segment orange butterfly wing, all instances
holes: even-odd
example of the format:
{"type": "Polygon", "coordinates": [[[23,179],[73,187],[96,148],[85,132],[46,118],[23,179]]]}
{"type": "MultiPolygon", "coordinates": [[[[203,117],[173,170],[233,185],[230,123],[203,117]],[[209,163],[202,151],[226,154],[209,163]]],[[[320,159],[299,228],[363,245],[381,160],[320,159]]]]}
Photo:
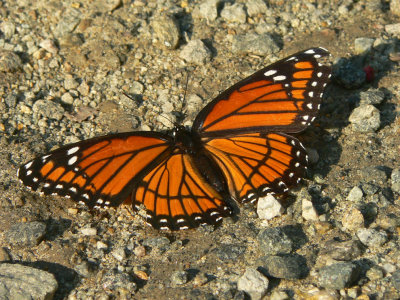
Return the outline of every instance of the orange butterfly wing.
{"type": "Polygon", "coordinates": [[[118,206],[131,192],[133,184],[151,169],[156,163],[165,159],[171,152],[171,145],[172,141],[169,136],[150,132],[132,132],[112,135],[91,139],[62,147],[46,155],[32,160],[21,167],[18,172],[18,176],[26,186],[36,190],[40,187],[44,194],[55,194],[71,197],[74,201],[83,202],[90,207],[118,206]]]}
{"type": "Polygon", "coordinates": [[[258,197],[263,196],[269,193],[282,193],[287,191],[288,187],[297,183],[304,174],[307,162],[307,155],[305,150],[301,143],[296,139],[288,135],[279,133],[272,133],[258,134],[247,134],[237,135],[226,138],[213,138],[206,142],[206,148],[217,162],[223,172],[228,184],[230,192],[239,202],[255,201],[258,197]]]}
{"type": "Polygon", "coordinates": [[[263,132],[279,132],[294,133],[304,130],[314,119],[318,111],[324,89],[330,77],[330,68],[318,63],[317,58],[329,55],[328,51],[322,48],[313,48],[298,53],[277,62],[255,73],[249,77],[237,83],[222,93],[205,107],[194,120],[193,130],[199,132],[202,137],[215,136],[223,136],[240,133],[263,132]]]}
{"type": "Polygon", "coordinates": [[[221,195],[210,185],[203,178],[193,162],[191,156],[187,154],[175,153],[166,160],[162,162],[146,175],[132,194],[132,199],[135,206],[143,205],[147,212],[147,222],[157,229],[169,229],[174,230],[181,229],[185,229],[197,227],[201,224],[210,224],[214,225],[219,223],[223,217],[230,215],[231,211],[221,195]]]}

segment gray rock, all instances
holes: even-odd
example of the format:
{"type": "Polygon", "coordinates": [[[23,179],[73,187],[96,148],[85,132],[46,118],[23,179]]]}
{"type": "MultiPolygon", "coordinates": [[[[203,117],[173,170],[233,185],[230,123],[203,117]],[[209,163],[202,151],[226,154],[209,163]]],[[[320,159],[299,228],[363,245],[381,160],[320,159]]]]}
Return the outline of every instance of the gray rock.
{"type": "Polygon", "coordinates": [[[74,89],[78,88],[79,84],[80,83],[73,78],[74,77],[67,76],[64,80],[64,88],[67,90],[74,89]]]}
{"type": "Polygon", "coordinates": [[[285,233],[278,226],[274,228],[267,228],[261,231],[258,235],[259,247],[262,252],[266,255],[288,254],[292,251],[293,247],[293,243],[285,233]]]}
{"type": "Polygon", "coordinates": [[[202,41],[198,39],[199,40],[192,40],[186,45],[185,45],[180,53],[180,57],[186,61],[190,63],[192,63],[200,65],[204,64],[211,60],[211,52],[207,47],[202,41]]]}
{"type": "Polygon", "coordinates": [[[22,61],[18,55],[11,51],[5,50],[0,50],[0,72],[13,73],[18,71],[22,69],[23,65],[22,66],[22,61]]]}
{"type": "Polygon", "coordinates": [[[15,32],[15,28],[16,30],[15,24],[10,21],[2,21],[2,23],[0,25],[0,29],[6,39],[11,39],[15,32]]]}
{"type": "Polygon", "coordinates": [[[101,286],[105,289],[106,289],[123,294],[124,294],[129,298],[134,295],[138,288],[132,277],[128,274],[124,273],[117,273],[114,271],[110,271],[103,276],[101,286]]]}
{"type": "Polygon", "coordinates": [[[391,280],[392,284],[396,290],[400,292],[400,270],[395,271],[392,275],[391,280]]]}
{"type": "Polygon", "coordinates": [[[343,227],[350,231],[360,229],[358,228],[363,228],[365,224],[365,220],[363,215],[359,209],[355,208],[352,208],[344,212],[342,219],[341,219],[343,227]]]}
{"type": "Polygon", "coordinates": [[[382,230],[370,229],[364,228],[360,228],[357,232],[357,236],[363,244],[367,246],[368,247],[379,247],[386,243],[388,239],[388,236],[386,232],[382,230]]]}
{"type": "Polygon", "coordinates": [[[360,93],[360,104],[371,104],[376,105],[382,103],[382,102],[385,98],[385,94],[382,90],[378,89],[369,89],[369,90],[361,92],[360,93]]]}
{"type": "Polygon", "coordinates": [[[396,36],[400,34],[400,23],[397,23],[393,24],[389,24],[385,25],[385,31],[388,33],[396,36]]]}
{"type": "Polygon", "coordinates": [[[55,36],[60,37],[64,36],[65,34],[70,33],[74,30],[81,20],[80,18],[81,14],[80,10],[73,8],[71,8],[64,13],[63,12],[62,17],[58,23],[54,31],[55,36]]]}
{"type": "Polygon", "coordinates": [[[149,238],[144,240],[142,244],[144,246],[159,250],[159,251],[164,252],[170,248],[170,241],[168,238],[164,237],[156,237],[152,238],[149,238]]]}
{"type": "Polygon", "coordinates": [[[355,39],[355,45],[354,43],[355,49],[355,53],[357,54],[361,54],[370,51],[372,47],[375,40],[375,39],[370,38],[366,38],[362,37],[363,38],[359,38],[355,39]]]}
{"type": "Polygon", "coordinates": [[[394,14],[400,16],[400,1],[398,0],[390,0],[390,11],[394,14]]]}
{"type": "Polygon", "coordinates": [[[359,257],[363,252],[362,246],[360,242],[356,240],[340,241],[332,240],[328,240],[323,246],[322,244],[320,255],[328,256],[330,258],[336,260],[345,261],[349,261],[359,257]]]}
{"type": "Polygon", "coordinates": [[[16,264],[2,263],[0,266],[0,299],[36,299],[51,300],[58,287],[57,282],[53,274],[33,268],[16,264]]]}
{"type": "Polygon", "coordinates": [[[352,188],[352,189],[349,193],[347,197],[347,200],[355,202],[358,202],[362,200],[363,196],[363,191],[357,186],[356,186],[352,188]]]}
{"type": "Polygon", "coordinates": [[[246,5],[247,9],[247,12],[250,17],[255,16],[256,16],[259,14],[263,14],[267,12],[268,10],[267,6],[263,0],[249,0],[251,1],[247,1],[246,5]]]}
{"type": "Polygon", "coordinates": [[[246,23],[246,13],[243,5],[236,3],[232,5],[226,4],[221,12],[221,17],[224,19],[228,22],[232,22],[239,23],[243,24],[246,23]]]}
{"type": "Polygon", "coordinates": [[[380,126],[380,113],[378,109],[372,105],[362,105],[354,109],[349,118],[349,120],[352,124],[353,131],[364,132],[369,132],[376,131],[380,126]]]}
{"type": "Polygon", "coordinates": [[[0,247],[0,262],[9,261],[11,260],[11,258],[6,248],[2,247],[0,247]]]}
{"type": "Polygon", "coordinates": [[[237,283],[237,289],[246,292],[250,296],[252,300],[262,299],[262,298],[266,293],[268,289],[269,281],[267,278],[255,269],[251,268],[247,268],[245,272],[239,279],[237,283]]]}
{"type": "Polygon", "coordinates": [[[258,260],[260,267],[260,271],[266,274],[265,275],[277,278],[290,279],[299,279],[308,276],[309,270],[306,263],[306,259],[304,257],[297,255],[284,255],[276,256],[270,255],[272,256],[264,256],[258,260]]]}
{"type": "Polygon", "coordinates": [[[188,273],[185,271],[175,271],[171,276],[171,282],[173,286],[182,285],[188,282],[188,273]]]}
{"type": "Polygon", "coordinates": [[[180,36],[180,31],[179,26],[176,20],[173,16],[165,15],[161,15],[163,16],[159,16],[153,20],[152,25],[154,32],[156,36],[164,47],[168,49],[174,49],[178,47],[180,36]]]}
{"type": "Polygon", "coordinates": [[[246,246],[234,244],[223,244],[218,247],[214,249],[214,251],[216,255],[220,260],[225,261],[229,261],[237,259],[240,256],[245,252],[246,248],[246,246]]]}
{"type": "Polygon", "coordinates": [[[384,273],[381,267],[377,266],[373,266],[366,272],[366,276],[369,280],[373,281],[382,279],[384,277],[384,273]]]}
{"type": "Polygon", "coordinates": [[[332,74],[336,81],[342,86],[347,89],[353,89],[361,87],[365,83],[366,79],[366,75],[363,69],[361,64],[355,59],[340,58],[333,66],[332,70],[332,74]]]}
{"type": "Polygon", "coordinates": [[[19,223],[12,225],[10,229],[6,232],[5,236],[8,243],[12,245],[25,246],[30,247],[38,245],[42,241],[44,236],[46,232],[46,225],[41,222],[35,221],[33,222],[23,223],[19,223]]]}
{"type": "Polygon", "coordinates": [[[254,54],[263,56],[272,54],[278,52],[280,48],[269,34],[262,34],[260,35],[252,33],[241,35],[235,36],[233,40],[232,47],[232,51],[236,53],[245,54],[254,54]]]}
{"type": "Polygon", "coordinates": [[[322,268],[318,271],[318,280],[319,286],[329,289],[342,289],[348,287],[350,287],[353,283],[357,281],[360,275],[360,268],[354,264],[346,262],[342,262],[344,263],[339,263],[326,266],[322,268]]]}
{"type": "Polygon", "coordinates": [[[56,54],[58,52],[58,48],[54,42],[53,40],[49,39],[45,39],[40,42],[39,46],[44,49],[48,52],[54,54],[56,54]]]}
{"type": "Polygon", "coordinates": [[[73,104],[74,100],[73,96],[69,93],[68,92],[64,93],[61,97],[61,101],[66,104],[70,104],[69,105],[73,104]]]}
{"type": "Polygon", "coordinates": [[[373,166],[369,166],[362,169],[358,170],[358,174],[362,179],[364,182],[376,185],[376,186],[380,186],[386,183],[387,181],[387,176],[386,172],[379,167],[373,166]]]}
{"type": "Polygon", "coordinates": [[[83,261],[82,263],[78,264],[74,267],[74,270],[80,275],[85,278],[90,277],[93,271],[93,269],[89,262],[87,261],[83,261]]]}
{"type": "Polygon", "coordinates": [[[199,17],[201,18],[205,18],[209,21],[213,21],[217,19],[218,15],[218,5],[220,4],[221,0],[206,0],[197,7],[194,11],[194,15],[199,17]]]}
{"type": "Polygon", "coordinates": [[[114,250],[113,250],[111,254],[112,254],[114,258],[121,262],[125,260],[126,258],[126,253],[124,248],[122,247],[120,247],[118,248],[114,250]]]}
{"type": "Polygon", "coordinates": [[[32,108],[33,112],[40,116],[42,116],[51,119],[61,120],[64,115],[64,108],[58,103],[48,100],[38,100],[33,104],[32,108]]]}
{"type": "Polygon", "coordinates": [[[391,174],[391,189],[395,192],[400,193],[400,169],[393,169],[392,173],[391,174]]]}

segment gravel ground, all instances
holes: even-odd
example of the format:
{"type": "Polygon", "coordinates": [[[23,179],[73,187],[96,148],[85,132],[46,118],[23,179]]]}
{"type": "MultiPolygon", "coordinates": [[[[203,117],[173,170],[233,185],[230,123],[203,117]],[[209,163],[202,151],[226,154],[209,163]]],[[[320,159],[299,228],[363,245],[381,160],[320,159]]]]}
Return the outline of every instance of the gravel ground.
{"type": "Polygon", "coordinates": [[[161,1],[130,0],[56,1],[0,0],[0,262],[0,298],[65,299],[262,299],[400,299],[400,169],[399,74],[400,1],[303,0],[199,1],[161,1]],[[259,204],[243,206],[234,218],[227,218],[218,229],[209,226],[182,232],[159,232],[147,226],[139,215],[132,217],[127,207],[92,213],[63,197],[44,197],[29,191],[17,180],[16,171],[24,162],[57,146],[108,133],[134,130],[166,130],[175,120],[189,126],[202,107],[227,87],[270,63],[300,50],[319,46],[330,49],[334,78],[327,88],[319,116],[312,126],[299,136],[308,149],[312,160],[307,180],[283,199],[263,199],[259,204]],[[190,78],[185,101],[182,101],[188,74],[190,78]]]}

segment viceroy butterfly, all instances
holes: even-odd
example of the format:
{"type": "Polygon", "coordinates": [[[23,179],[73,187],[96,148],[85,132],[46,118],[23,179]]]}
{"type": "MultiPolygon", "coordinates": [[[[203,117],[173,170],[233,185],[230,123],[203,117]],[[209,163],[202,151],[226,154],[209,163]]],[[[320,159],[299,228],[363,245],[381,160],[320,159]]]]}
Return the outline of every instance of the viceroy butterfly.
{"type": "Polygon", "coordinates": [[[115,207],[128,200],[132,202],[134,210],[143,206],[147,212],[147,222],[155,228],[172,230],[193,228],[205,223],[214,225],[233,212],[228,202],[232,198],[241,203],[249,201],[253,202],[269,193],[283,193],[291,186],[299,182],[306,168],[308,158],[305,148],[298,140],[288,134],[303,131],[314,120],[319,109],[324,89],[331,75],[330,67],[322,65],[317,61],[320,57],[330,55],[324,48],[311,48],[288,57],[262,69],[227,89],[202,109],[195,119],[191,131],[179,125],[167,133],[138,131],[114,134],[90,139],[64,146],[43,156],[31,160],[19,169],[18,176],[24,184],[36,191],[40,186],[43,194],[56,194],[69,197],[90,207],[115,207]]]}

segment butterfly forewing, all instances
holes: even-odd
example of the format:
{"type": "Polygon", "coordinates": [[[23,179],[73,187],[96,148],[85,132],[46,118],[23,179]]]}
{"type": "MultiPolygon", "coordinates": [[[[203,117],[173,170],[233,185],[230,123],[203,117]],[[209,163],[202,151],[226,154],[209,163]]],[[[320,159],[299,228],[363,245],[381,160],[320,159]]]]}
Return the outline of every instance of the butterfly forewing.
{"type": "Polygon", "coordinates": [[[298,53],[277,62],[259,71],[229,88],[206,106],[195,119],[193,129],[198,132],[204,137],[209,136],[224,136],[237,133],[268,132],[274,131],[292,133],[304,130],[314,119],[318,111],[324,89],[330,77],[331,71],[329,67],[322,65],[317,61],[320,57],[329,55],[328,51],[322,48],[313,48],[298,53]]]}
{"type": "Polygon", "coordinates": [[[27,163],[20,168],[18,174],[23,183],[34,190],[40,188],[44,194],[56,194],[70,197],[77,202],[82,201],[90,207],[118,206],[131,191],[133,183],[146,173],[156,162],[166,158],[171,150],[171,141],[168,136],[149,132],[132,132],[96,138],[73,144],[60,148],[44,156],[35,159],[27,163]]]}

